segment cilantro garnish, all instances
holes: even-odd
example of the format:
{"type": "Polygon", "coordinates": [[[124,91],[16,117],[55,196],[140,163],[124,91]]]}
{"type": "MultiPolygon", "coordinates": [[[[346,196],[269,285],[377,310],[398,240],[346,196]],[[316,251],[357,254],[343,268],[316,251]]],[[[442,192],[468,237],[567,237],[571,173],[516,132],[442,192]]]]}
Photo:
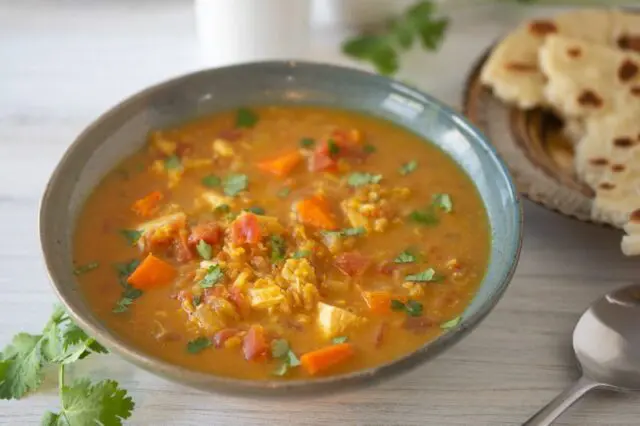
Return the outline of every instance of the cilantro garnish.
{"type": "Polygon", "coordinates": [[[390,303],[390,307],[393,311],[400,312],[405,312],[409,316],[417,317],[421,315],[423,311],[423,306],[420,302],[410,299],[405,303],[401,301],[396,299],[392,299],[390,303]]]}
{"type": "Polygon", "coordinates": [[[436,272],[432,267],[418,273],[405,276],[405,280],[411,282],[436,282],[441,281],[444,277],[436,272]]]}
{"type": "Polygon", "coordinates": [[[100,266],[98,262],[90,262],[90,263],[76,267],[74,270],[74,275],[78,276],[87,273],[96,269],[100,266]]]}
{"type": "Polygon", "coordinates": [[[376,33],[359,35],[345,41],[342,46],[342,51],[347,55],[355,59],[370,62],[380,74],[393,75],[399,70],[399,55],[413,46],[415,39],[419,39],[424,50],[436,50],[443,38],[449,22],[446,18],[436,18],[435,13],[435,7],[432,1],[421,1],[407,9],[402,15],[393,20],[385,27],[376,33]]]}
{"type": "Polygon", "coordinates": [[[394,263],[400,264],[411,263],[412,263],[416,261],[416,257],[410,250],[406,250],[402,252],[394,259],[394,263]]]}
{"type": "Polygon", "coordinates": [[[212,175],[208,175],[204,177],[203,177],[201,181],[202,185],[209,188],[212,188],[220,186],[222,181],[221,180],[218,176],[212,175]]]}
{"type": "Polygon", "coordinates": [[[255,126],[259,120],[258,115],[253,111],[247,108],[242,107],[238,109],[236,113],[236,117],[235,128],[251,128],[255,126]]]}
{"type": "Polygon", "coordinates": [[[358,236],[366,233],[366,229],[363,227],[357,227],[355,228],[347,228],[337,231],[321,231],[321,233],[326,235],[343,237],[358,236]]]}
{"type": "Polygon", "coordinates": [[[276,339],[271,342],[271,354],[273,358],[281,360],[281,362],[272,373],[277,376],[282,376],[286,375],[289,369],[300,365],[300,361],[291,349],[286,339],[276,339]]]}
{"type": "Polygon", "coordinates": [[[130,260],[132,261],[116,264],[115,267],[118,272],[118,282],[123,287],[123,291],[112,312],[117,313],[121,313],[127,311],[129,306],[133,303],[134,300],[140,297],[143,293],[142,291],[134,288],[127,281],[129,276],[138,266],[140,262],[136,259],[130,260]]]}
{"type": "Polygon", "coordinates": [[[335,156],[339,154],[340,152],[340,148],[338,144],[332,139],[329,139],[327,143],[328,151],[331,156],[335,156]]]}
{"type": "Polygon", "coordinates": [[[371,144],[366,144],[363,148],[364,152],[368,154],[372,154],[373,153],[377,150],[375,146],[371,144]]]}
{"type": "Polygon", "coordinates": [[[131,246],[135,245],[138,241],[141,236],[142,236],[142,232],[135,229],[121,229],[119,232],[128,242],[131,246]]]}
{"type": "Polygon", "coordinates": [[[264,215],[265,213],[265,212],[264,208],[257,206],[253,206],[246,209],[245,210],[249,212],[253,213],[257,215],[264,215]]]}
{"type": "Polygon", "coordinates": [[[433,194],[432,203],[434,206],[439,208],[443,211],[447,213],[451,213],[453,209],[452,201],[450,195],[443,193],[433,194]]]}
{"type": "Polygon", "coordinates": [[[440,325],[441,329],[446,330],[448,330],[456,327],[461,322],[462,318],[459,316],[445,322],[440,325]]]}
{"type": "Polygon", "coordinates": [[[187,343],[187,351],[192,354],[196,354],[209,347],[212,345],[212,341],[206,337],[199,337],[193,340],[192,340],[187,343]]]}
{"type": "Polygon", "coordinates": [[[398,170],[398,171],[401,175],[405,176],[413,172],[417,169],[418,164],[416,160],[412,160],[402,165],[398,170]]]}
{"type": "Polygon", "coordinates": [[[291,190],[289,187],[285,187],[278,190],[279,191],[275,194],[280,198],[285,198],[290,194],[291,190]]]}
{"type": "Polygon", "coordinates": [[[212,259],[212,247],[206,241],[202,240],[200,240],[197,245],[196,248],[197,251],[203,259],[208,260],[212,259]]]}
{"type": "Polygon", "coordinates": [[[230,206],[227,204],[220,204],[215,208],[215,212],[221,213],[225,214],[230,212],[230,206]]]}
{"type": "Polygon", "coordinates": [[[451,213],[453,209],[453,206],[451,198],[448,194],[439,193],[433,195],[431,204],[425,210],[415,210],[408,215],[410,219],[421,224],[431,226],[439,223],[438,210],[440,210],[446,213],[451,213]]]}
{"type": "Polygon", "coordinates": [[[337,336],[332,339],[332,343],[335,344],[340,344],[344,343],[348,341],[348,336],[337,336]]]}
{"type": "Polygon", "coordinates": [[[216,284],[223,278],[224,274],[220,265],[216,264],[209,267],[204,277],[200,282],[200,288],[211,288],[216,284]]]}
{"type": "Polygon", "coordinates": [[[304,148],[312,148],[314,145],[315,147],[315,140],[311,138],[304,138],[300,140],[299,145],[304,148]]]}
{"type": "Polygon", "coordinates": [[[164,164],[165,170],[169,170],[181,168],[182,166],[181,160],[178,156],[174,155],[171,156],[165,159],[164,164]]]}
{"type": "Polygon", "coordinates": [[[247,189],[248,185],[248,177],[243,174],[231,174],[226,177],[223,183],[224,193],[229,196],[235,196],[239,193],[247,189]]]}
{"type": "Polygon", "coordinates": [[[355,172],[349,175],[347,179],[347,182],[350,186],[357,187],[369,184],[376,184],[380,182],[383,176],[379,174],[375,174],[355,172]]]}
{"type": "Polygon", "coordinates": [[[202,296],[200,295],[194,295],[192,301],[193,306],[195,307],[199,306],[202,302],[202,296]]]}
{"type": "Polygon", "coordinates": [[[284,259],[286,252],[286,243],[283,237],[278,235],[274,235],[270,237],[271,255],[272,264],[284,259]]]}

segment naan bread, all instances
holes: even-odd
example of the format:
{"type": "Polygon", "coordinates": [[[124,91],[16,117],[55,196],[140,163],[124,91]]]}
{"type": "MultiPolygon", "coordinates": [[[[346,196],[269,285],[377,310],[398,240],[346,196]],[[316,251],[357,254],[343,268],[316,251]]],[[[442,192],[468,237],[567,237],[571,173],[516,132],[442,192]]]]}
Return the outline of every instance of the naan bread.
{"type": "Polygon", "coordinates": [[[612,44],[613,12],[609,10],[579,10],[561,14],[551,19],[537,20],[526,22],[502,40],[495,48],[484,66],[480,77],[483,84],[491,87],[495,95],[507,102],[516,104],[520,108],[527,109],[546,104],[543,90],[545,83],[545,78],[538,65],[538,50],[544,43],[547,36],[551,34],[560,34],[600,44],[612,44]]]}
{"type": "Polygon", "coordinates": [[[626,13],[617,10],[613,11],[612,34],[612,44],[622,49],[635,51],[640,53],[640,13],[626,13]]]}

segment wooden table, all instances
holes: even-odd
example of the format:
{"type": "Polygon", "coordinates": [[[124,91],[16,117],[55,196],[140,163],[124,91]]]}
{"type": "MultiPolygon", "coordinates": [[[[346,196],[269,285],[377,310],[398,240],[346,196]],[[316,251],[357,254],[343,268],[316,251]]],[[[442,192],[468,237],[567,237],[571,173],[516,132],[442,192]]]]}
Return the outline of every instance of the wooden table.
{"type": "MultiPolygon", "coordinates": [[[[506,296],[483,324],[469,337],[434,361],[404,376],[363,391],[295,402],[246,400],[207,394],[162,380],[111,355],[97,358],[73,368],[73,374],[115,378],[134,395],[137,406],[130,425],[322,424],[385,425],[514,425],[524,420],[577,376],[571,353],[570,335],[577,318],[590,302],[606,291],[631,282],[640,272],[638,261],[623,258],[618,247],[620,232],[579,223],[525,202],[525,238],[520,265],[506,296]]],[[[48,176],[70,142],[97,114],[146,85],[200,67],[190,1],[59,1],[7,0],[0,3],[0,233],[0,345],[6,344],[19,331],[39,332],[55,303],[40,256],[37,222],[39,200],[48,176]]],[[[534,9],[501,6],[479,7],[456,13],[446,44],[438,55],[410,54],[405,60],[406,70],[402,75],[449,103],[457,105],[463,80],[472,61],[496,36],[534,9]]],[[[640,425],[640,403],[634,395],[592,394],[559,421],[558,425],[640,425]]],[[[21,401],[0,401],[0,425],[36,425],[44,411],[59,406],[53,379],[41,392],[21,401]]],[[[349,63],[337,53],[342,33],[327,29],[317,35],[311,57],[337,63],[349,63]]],[[[550,13],[539,9],[535,13],[550,13]]]]}

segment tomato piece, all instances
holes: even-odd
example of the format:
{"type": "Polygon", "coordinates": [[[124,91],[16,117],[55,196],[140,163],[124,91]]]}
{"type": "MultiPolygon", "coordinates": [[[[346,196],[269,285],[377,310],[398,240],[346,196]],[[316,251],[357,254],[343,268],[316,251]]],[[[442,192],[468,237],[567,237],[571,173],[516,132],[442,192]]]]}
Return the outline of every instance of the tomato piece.
{"type": "Polygon", "coordinates": [[[356,251],[340,253],[334,260],[335,265],[346,275],[351,276],[362,275],[367,270],[371,263],[371,260],[367,257],[356,251]]]}
{"type": "Polygon", "coordinates": [[[314,152],[310,158],[309,163],[309,170],[313,172],[324,171],[333,171],[337,170],[337,161],[331,157],[329,153],[322,151],[322,146],[316,151],[314,152]]]}
{"type": "Polygon", "coordinates": [[[378,265],[378,271],[383,274],[388,275],[392,275],[395,270],[398,269],[399,265],[391,261],[384,261],[378,265]]]}
{"type": "Polygon", "coordinates": [[[193,259],[194,255],[188,243],[187,237],[188,233],[185,229],[181,229],[176,237],[173,242],[174,253],[177,261],[182,263],[187,262],[193,259]]]}
{"type": "Polygon", "coordinates": [[[243,352],[246,360],[255,360],[261,357],[265,357],[267,355],[269,348],[265,337],[265,333],[263,327],[259,325],[252,325],[243,340],[243,352]]]}
{"type": "Polygon", "coordinates": [[[216,348],[222,348],[227,340],[232,337],[238,334],[239,330],[232,328],[227,328],[219,331],[214,334],[213,338],[213,342],[216,348]]]}
{"type": "Polygon", "coordinates": [[[249,315],[251,310],[250,303],[240,289],[236,288],[231,288],[229,298],[232,303],[236,306],[237,310],[244,319],[249,315]]]}
{"type": "Polygon", "coordinates": [[[215,245],[222,241],[223,237],[223,229],[215,222],[206,222],[208,223],[199,224],[192,228],[191,233],[188,238],[188,242],[190,246],[196,246],[200,241],[204,241],[211,245],[215,245]]]}
{"type": "Polygon", "coordinates": [[[232,242],[236,245],[248,244],[255,245],[261,240],[261,232],[257,217],[251,213],[245,213],[234,221],[231,228],[231,234],[232,242]]]}

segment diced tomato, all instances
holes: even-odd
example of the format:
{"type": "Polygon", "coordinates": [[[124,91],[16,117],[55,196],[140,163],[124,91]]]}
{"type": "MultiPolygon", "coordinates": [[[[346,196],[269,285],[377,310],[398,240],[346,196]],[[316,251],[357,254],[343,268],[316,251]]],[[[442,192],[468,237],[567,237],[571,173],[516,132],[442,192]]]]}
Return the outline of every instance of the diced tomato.
{"type": "Polygon", "coordinates": [[[384,261],[378,265],[378,271],[383,274],[388,275],[392,275],[394,270],[398,269],[398,264],[395,263],[390,261],[384,261]]]}
{"type": "Polygon", "coordinates": [[[269,348],[265,337],[265,333],[263,327],[259,325],[252,325],[243,340],[243,352],[246,360],[256,360],[267,355],[269,348]]]}
{"type": "Polygon", "coordinates": [[[229,338],[233,337],[238,334],[239,330],[232,328],[227,328],[219,331],[215,333],[213,338],[213,342],[216,348],[220,348],[224,346],[224,344],[229,338]]]}
{"type": "Polygon", "coordinates": [[[356,251],[340,253],[334,260],[335,265],[346,275],[351,276],[362,275],[371,264],[371,260],[367,257],[356,251]]]}
{"type": "Polygon", "coordinates": [[[223,235],[223,229],[215,222],[209,222],[200,224],[193,227],[189,236],[188,241],[189,245],[196,246],[201,240],[211,245],[215,245],[222,241],[223,235]]]}
{"type": "Polygon", "coordinates": [[[309,170],[313,172],[324,171],[333,171],[337,169],[337,161],[330,156],[328,152],[324,152],[320,150],[316,150],[311,156],[309,162],[309,170]]]}
{"type": "Polygon", "coordinates": [[[249,302],[245,296],[240,289],[236,288],[230,288],[230,294],[229,298],[231,302],[235,304],[237,310],[244,319],[250,314],[251,308],[249,302]]]}
{"type": "Polygon", "coordinates": [[[251,213],[245,213],[234,221],[231,228],[231,234],[232,242],[236,245],[248,244],[255,245],[261,240],[261,232],[257,217],[251,213]]]}
{"type": "Polygon", "coordinates": [[[188,243],[187,238],[188,233],[185,229],[181,229],[175,239],[173,243],[174,253],[177,261],[182,263],[187,262],[193,259],[194,255],[188,243]]]}

